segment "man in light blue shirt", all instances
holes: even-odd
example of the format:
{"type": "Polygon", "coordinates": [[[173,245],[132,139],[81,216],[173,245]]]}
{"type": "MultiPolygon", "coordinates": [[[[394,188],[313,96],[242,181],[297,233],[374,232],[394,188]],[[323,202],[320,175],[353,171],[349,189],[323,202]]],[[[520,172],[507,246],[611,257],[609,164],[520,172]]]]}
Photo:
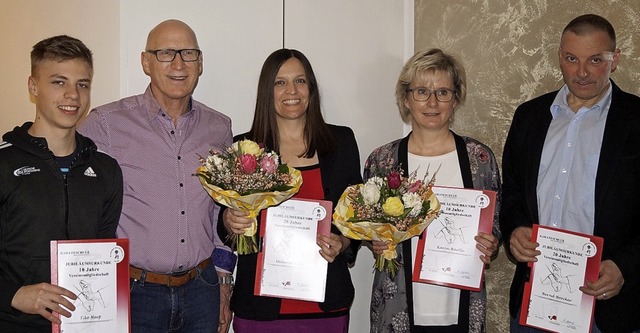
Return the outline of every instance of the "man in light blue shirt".
{"type": "Polygon", "coordinates": [[[606,19],[598,15],[588,14],[577,17],[568,24],[562,33],[558,55],[565,85],[558,91],[549,93],[522,104],[516,111],[505,145],[503,159],[503,186],[500,222],[506,248],[518,263],[511,288],[510,311],[512,318],[511,332],[540,332],[518,324],[524,286],[530,275],[528,263],[536,261],[541,252],[536,249],[538,244],[531,241],[532,225],[539,224],[602,237],[604,241],[599,276],[596,281],[586,281],[579,291],[596,298],[593,332],[634,332],[640,330],[640,318],[635,313],[640,301],[640,98],[621,90],[609,77],[616,70],[620,55],[614,29],[606,19]]]}

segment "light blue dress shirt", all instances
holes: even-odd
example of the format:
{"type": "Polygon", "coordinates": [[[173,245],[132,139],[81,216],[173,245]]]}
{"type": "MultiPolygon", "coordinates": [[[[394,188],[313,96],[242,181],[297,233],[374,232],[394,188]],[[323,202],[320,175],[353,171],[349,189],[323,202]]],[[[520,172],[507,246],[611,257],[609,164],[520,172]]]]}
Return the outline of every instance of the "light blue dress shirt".
{"type": "Polygon", "coordinates": [[[612,88],[610,84],[606,94],[591,108],[583,107],[574,113],[567,103],[568,88],[565,84],[560,90],[550,108],[552,119],[548,130],[543,148],[538,176],[537,195],[540,224],[587,234],[593,234],[594,224],[595,182],[605,125],[611,102],[611,94],[612,88]]]}

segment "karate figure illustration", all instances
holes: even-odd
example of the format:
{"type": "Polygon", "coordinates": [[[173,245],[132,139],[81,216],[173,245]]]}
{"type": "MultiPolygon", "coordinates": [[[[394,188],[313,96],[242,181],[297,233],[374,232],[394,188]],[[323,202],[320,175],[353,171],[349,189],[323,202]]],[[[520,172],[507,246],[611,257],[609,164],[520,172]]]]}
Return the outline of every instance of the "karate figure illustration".
{"type": "Polygon", "coordinates": [[[84,280],[80,280],[79,284],[80,286],[77,300],[81,302],[82,306],[89,312],[93,311],[94,307],[97,301],[102,307],[102,308],[106,308],[106,305],[101,294],[100,290],[92,291],[91,284],[84,280]]]}
{"type": "Polygon", "coordinates": [[[291,248],[291,244],[293,237],[294,236],[287,231],[288,230],[283,230],[283,232],[277,244],[274,248],[275,252],[281,255],[286,258],[290,258],[291,256],[292,249],[291,248]]]}
{"type": "Polygon", "coordinates": [[[551,268],[547,267],[550,273],[540,282],[544,285],[548,285],[550,284],[552,288],[555,292],[559,292],[562,288],[563,285],[565,285],[570,293],[573,293],[570,282],[568,276],[563,276],[561,269],[556,263],[551,264],[551,268]]]}
{"type": "Polygon", "coordinates": [[[434,237],[438,239],[444,237],[448,244],[452,244],[455,241],[456,237],[459,237],[463,243],[466,243],[462,229],[463,228],[456,228],[455,222],[448,217],[445,217],[444,223],[440,222],[443,226],[434,237]]]}

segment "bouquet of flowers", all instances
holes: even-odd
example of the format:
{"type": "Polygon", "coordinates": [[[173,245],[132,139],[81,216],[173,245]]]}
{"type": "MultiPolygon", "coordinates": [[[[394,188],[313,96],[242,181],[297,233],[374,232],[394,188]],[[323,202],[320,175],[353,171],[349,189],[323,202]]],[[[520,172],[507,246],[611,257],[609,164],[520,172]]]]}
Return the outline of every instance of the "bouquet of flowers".
{"type": "Polygon", "coordinates": [[[245,229],[244,235],[231,234],[233,244],[237,244],[238,254],[246,254],[258,252],[256,237],[257,226],[256,217],[260,210],[280,203],[288,199],[297,193],[302,183],[302,179],[300,171],[280,162],[280,158],[275,152],[265,149],[255,142],[250,140],[242,140],[236,142],[230,147],[223,151],[210,150],[208,158],[200,157],[202,165],[198,169],[196,174],[204,188],[215,201],[225,206],[248,212],[253,221],[252,227],[245,229]]]}
{"type": "Polygon", "coordinates": [[[396,245],[405,240],[420,234],[439,214],[440,204],[432,190],[434,179],[428,181],[416,179],[415,172],[408,177],[404,177],[401,169],[396,169],[383,176],[375,176],[367,180],[365,184],[354,185],[347,188],[342,195],[336,207],[333,215],[334,223],[342,233],[346,237],[358,240],[376,240],[389,242],[389,248],[380,256],[376,260],[374,267],[381,271],[385,271],[394,277],[400,265],[397,260],[396,245]]]}

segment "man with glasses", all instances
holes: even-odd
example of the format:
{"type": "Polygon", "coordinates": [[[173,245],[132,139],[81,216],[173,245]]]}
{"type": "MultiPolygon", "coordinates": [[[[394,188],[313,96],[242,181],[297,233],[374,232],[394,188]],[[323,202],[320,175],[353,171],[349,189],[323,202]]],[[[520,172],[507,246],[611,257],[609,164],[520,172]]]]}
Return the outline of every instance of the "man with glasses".
{"type": "Polygon", "coordinates": [[[230,275],[236,260],[231,252],[223,248],[215,230],[219,208],[202,188],[197,177],[193,176],[199,165],[198,156],[206,156],[210,148],[223,149],[232,144],[231,123],[228,117],[194,100],[192,94],[203,71],[203,56],[193,30],[184,22],[168,19],[151,30],[148,36],[145,50],[141,53],[141,65],[151,82],[144,94],[130,97],[96,108],[80,126],[79,131],[93,139],[100,149],[114,156],[122,166],[124,177],[124,204],[117,235],[131,239],[131,315],[133,332],[200,332],[227,332],[231,317],[228,305],[231,291],[230,275]]]}
{"type": "Polygon", "coordinates": [[[585,282],[579,291],[596,298],[593,332],[631,332],[640,330],[640,316],[636,314],[640,297],[640,98],[621,90],[609,77],[619,63],[620,50],[616,48],[616,38],[614,28],[606,19],[597,15],[589,14],[577,17],[566,26],[562,34],[558,53],[560,66],[565,84],[559,91],[552,92],[522,104],[516,111],[505,145],[503,159],[503,186],[500,222],[506,248],[518,262],[511,289],[510,310],[512,319],[511,332],[542,332],[518,323],[524,285],[530,273],[527,263],[536,261],[541,252],[537,250],[538,244],[531,241],[532,224],[539,224],[602,237],[604,242],[598,280],[585,282]]]}

